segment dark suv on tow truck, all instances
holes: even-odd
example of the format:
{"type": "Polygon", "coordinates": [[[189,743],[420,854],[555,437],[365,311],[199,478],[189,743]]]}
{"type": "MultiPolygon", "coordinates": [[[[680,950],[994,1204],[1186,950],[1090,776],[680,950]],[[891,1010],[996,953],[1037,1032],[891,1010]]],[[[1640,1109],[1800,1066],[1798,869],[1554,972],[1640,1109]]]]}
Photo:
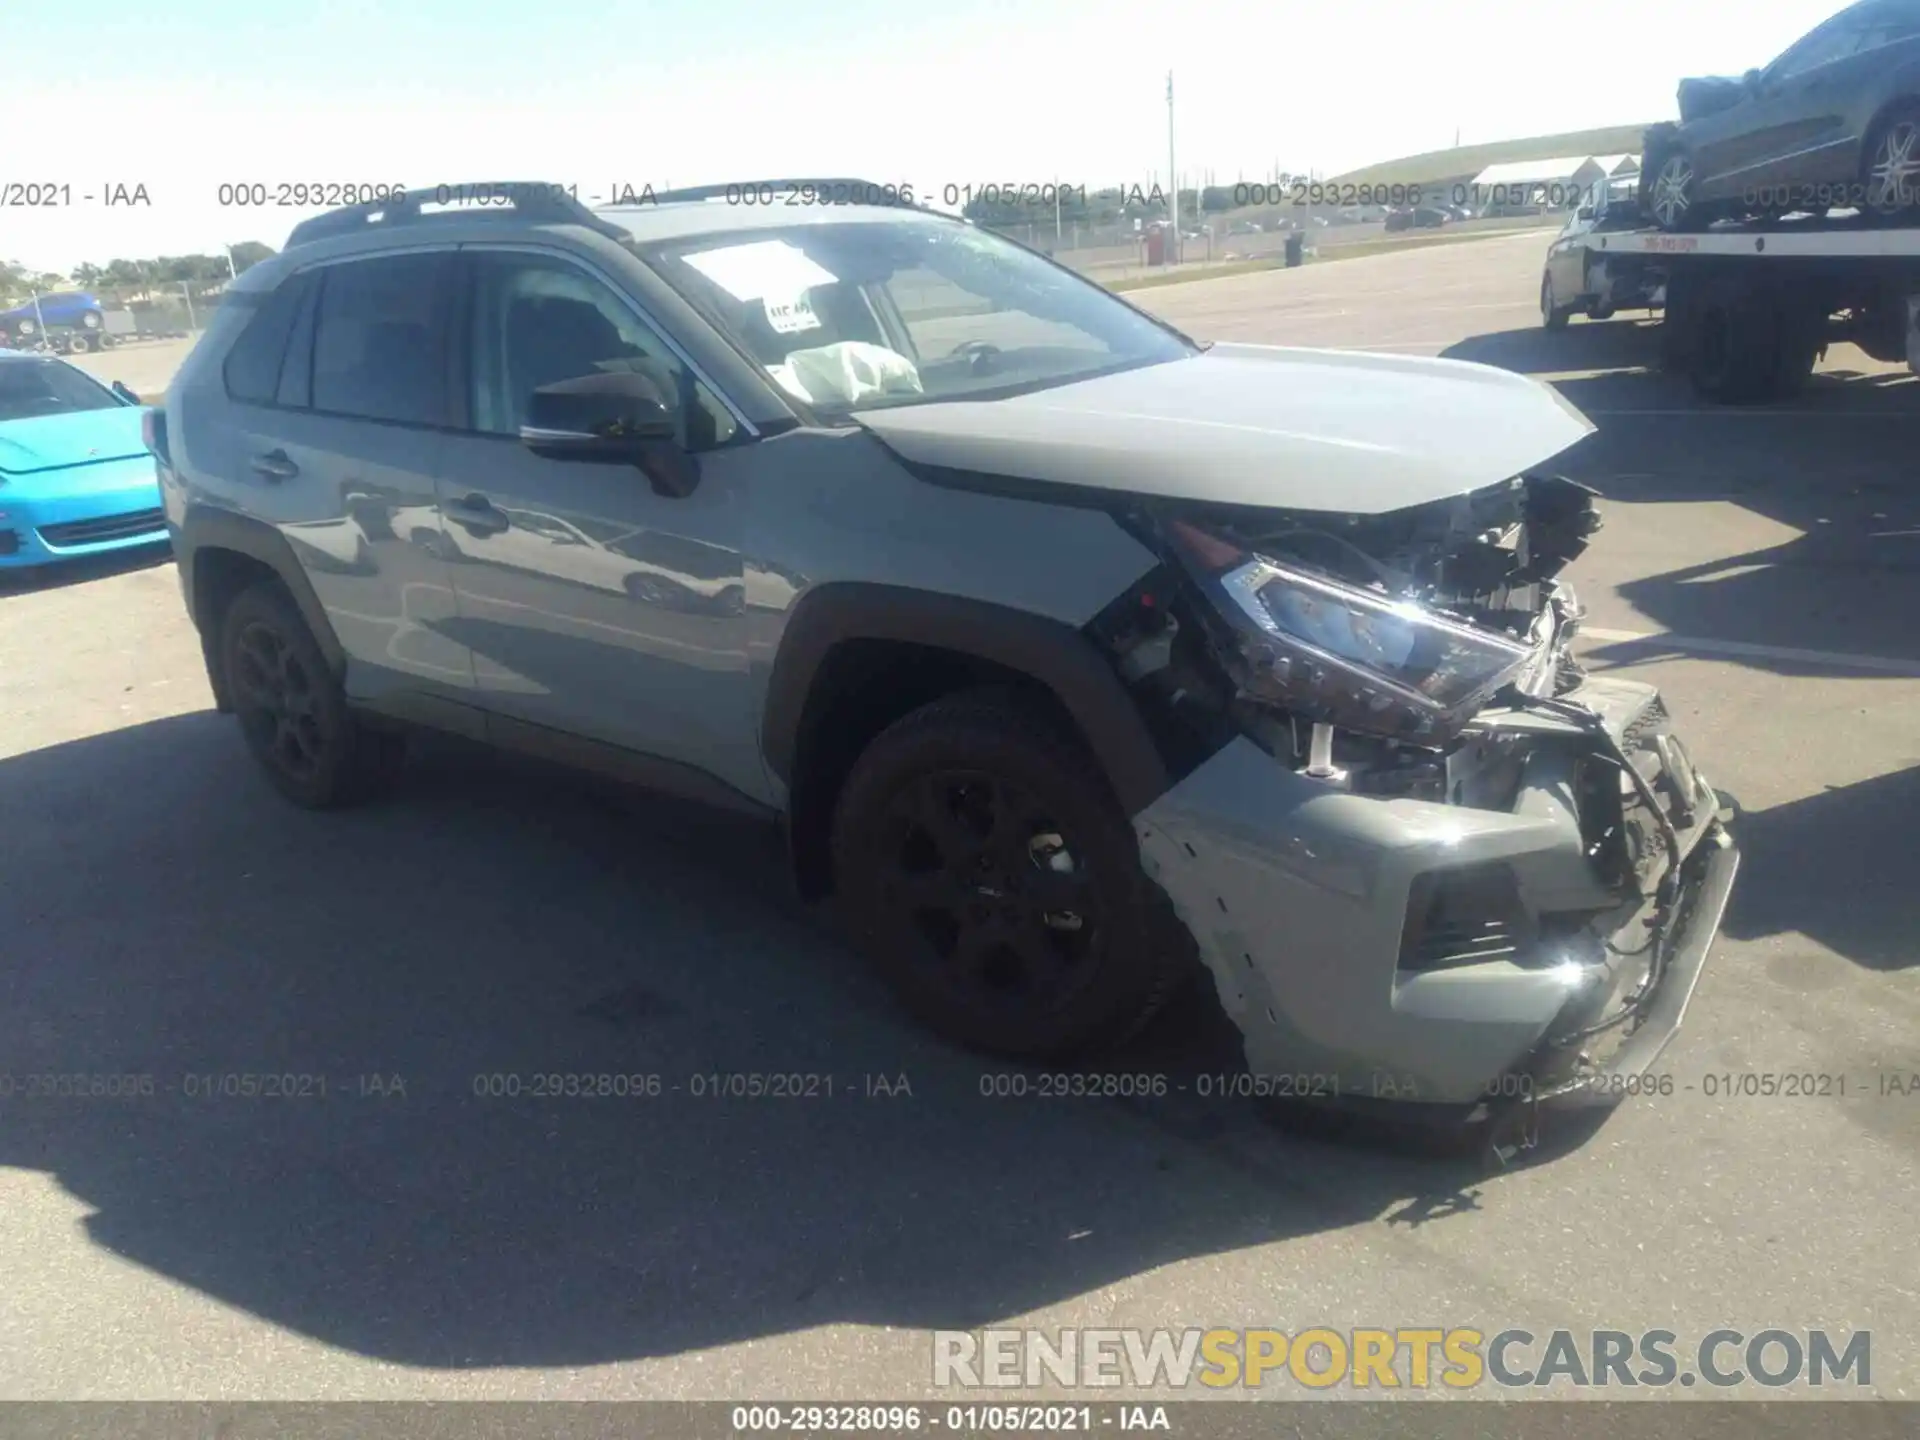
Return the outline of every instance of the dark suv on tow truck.
{"type": "Polygon", "coordinates": [[[494,186],[511,204],[436,209],[427,191],[306,221],[281,254],[242,275],[150,427],[182,581],[216,696],[273,785],[305,807],[358,800],[391,779],[409,728],[429,725],[720,803],[783,824],[802,891],[835,898],[854,935],[924,1021],[964,1043],[1022,1057],[1084,1054],[1136,1031],[1198,965],[1208,971],[1256,1074],[1317,1077],[1312,1094],[1391,1094],[1476,1115],[1489,1096],[1613,1100],[1675,1031],[1715,933],[1737,862],[1719,807],[1648,685],[1584,676],[1569,654],[1581,610],[1557,575],[1597,525],[1590,492],[1539,467],[1592,429],[1547,386],[1497,369],[1437,360],[1198,343],[1035,252],[857,181],[806,181],[810,206],[734,206],[738,186],[667,194],[644,206],[590,210],[546,186],[494,186]]]}

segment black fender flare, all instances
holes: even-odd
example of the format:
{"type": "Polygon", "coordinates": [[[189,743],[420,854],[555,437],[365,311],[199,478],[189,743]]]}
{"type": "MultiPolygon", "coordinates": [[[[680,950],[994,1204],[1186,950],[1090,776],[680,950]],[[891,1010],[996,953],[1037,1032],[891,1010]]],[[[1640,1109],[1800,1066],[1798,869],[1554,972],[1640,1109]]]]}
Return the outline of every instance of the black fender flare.
{"type": "Polygon", "coordinates": [[[791,786],[804,720],[815,677],[835,646],[854,640],[895,641],[949,650],[1013,670],[1046,687],[1078,726],[1129,817],[1136,814],[1167,790],[1172,780],[1142,716],[1110,665],[1084,633],[1063,622],[989,602],[869,582],[835,582],[815,587],[801,598],[787,623],[768,681],[762,723],[762,747],[766,762],[782,782],[791,786]]]}
{"type": "Polygon", "coordinates": [[[191,504],[172,539],[187,607],[199,633],[217,698],[224,701],[216,658],[218,616],[203,614],[197,585],[198,563],[202,550],[222,550],[237,553],[263,565],[279,579],[299,610],[336,680],[345,678],[346,655],[305,570],[284,534],[267,522],[229,510],[191,504]]]}

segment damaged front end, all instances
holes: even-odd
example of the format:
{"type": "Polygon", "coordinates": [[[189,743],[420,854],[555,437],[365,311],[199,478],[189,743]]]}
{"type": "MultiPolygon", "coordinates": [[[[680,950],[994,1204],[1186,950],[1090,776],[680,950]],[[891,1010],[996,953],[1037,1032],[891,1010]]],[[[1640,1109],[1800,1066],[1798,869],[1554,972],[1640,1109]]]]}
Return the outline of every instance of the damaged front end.
{"type": "Polygon", "coordinates": [[[1379,515],[1349,516],[1174,504],[1134,511],[1125,522],[1164,562],[1106,611],[1093,627],[1133,692],[1178,780],[1134,821],[1145,864],[1193,935],[1256,1075],[1279,1076],[1278,1091],[1460,1106],[1466,1119],[1553,1103],[1609,1103],[1632,1093],[1680,1021],[1728,897],[1737,861],[1718,798],[1693,766],[1652,686],[1585,676],[1569,652],[1581,609],[1558,575],[1599,525],[1590,490],[1557,476],[1527,476],[1458,497],[1379,515]]]}

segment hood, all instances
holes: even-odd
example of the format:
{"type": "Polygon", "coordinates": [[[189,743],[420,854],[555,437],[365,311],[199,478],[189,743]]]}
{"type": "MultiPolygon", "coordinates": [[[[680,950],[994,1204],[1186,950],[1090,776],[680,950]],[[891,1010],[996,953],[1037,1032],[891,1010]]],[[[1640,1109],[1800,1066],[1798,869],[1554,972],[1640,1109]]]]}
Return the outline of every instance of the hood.
{"type": "Polygon", "coordinates": [[[1677,101],[1680,118],[1684,122],[1728,109],[1748,98],[1750,92],[1745,79],[1731,77],[1697,77],[1682,80],[1678,88],[1677,101]]]}
{"type": "Polygon", "coordinates": [[[0,423],[0,474],[23,474],[90,464],[146,454],[142,431],[142,407],[118,406],[0,423]]]}
{"type": "Polygon", "coordinates": [[[1217,504],[1363,514],[1384,513],[1456,495],[1513,477],[1573,445],[1595,427],[1547,385],[1503,370],[1467,362],[1220,343],[1199,355],[999,400],[914,404],[857,413],[854,418],[910,463],[1119,493],[1217,504]]]}

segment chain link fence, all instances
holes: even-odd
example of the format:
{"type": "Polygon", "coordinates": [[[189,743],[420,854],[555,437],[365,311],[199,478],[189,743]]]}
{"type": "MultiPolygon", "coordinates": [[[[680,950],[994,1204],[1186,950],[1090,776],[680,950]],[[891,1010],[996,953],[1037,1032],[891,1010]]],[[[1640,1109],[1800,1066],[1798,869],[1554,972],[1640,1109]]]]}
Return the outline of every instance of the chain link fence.
{"type": "Polygon", "coordinates": [[[18,291],[0,298],[0,346],[65,354],[88,353],[125,345],[166,340],[191,339],[203,330],[225,291],[225,285],[157,281],[146,286],[96,286],[86,290],[18,291]]]}

